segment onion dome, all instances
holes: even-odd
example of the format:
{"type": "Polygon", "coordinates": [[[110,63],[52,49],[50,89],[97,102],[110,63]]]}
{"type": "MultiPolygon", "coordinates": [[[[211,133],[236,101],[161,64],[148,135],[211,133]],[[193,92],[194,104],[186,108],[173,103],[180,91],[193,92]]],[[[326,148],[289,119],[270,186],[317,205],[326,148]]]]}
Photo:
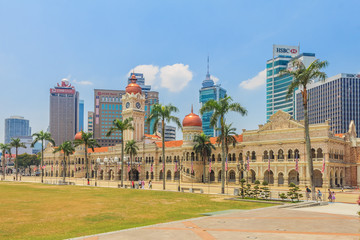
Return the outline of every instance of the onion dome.
{"type": "Polygon", "coordinates": [[[81,131],[77,133],[76,134],[74,138],[76,140],[81,140],[82,138],[82,132],[81,131]]]}
{"type": "Polygon", "coordinates": [[[130,79],[131,81],[126,88],[126,93],[132,94],[131,93],[135,94],[138,93],[142,94],[140,93],[142,93],[141,87],[136,83],[137,80],[135,74],[133,73],[130,79]]]}
{"type": "Polygon", "coordinates": [[[202,127],[202,121],[200,117],[196,114],[193,113],[193,106],[191,109],[191,113],[185,116],[185,118],[183,120],[182,124],[184,127],[191,126],[195,126],[202,127]]]}

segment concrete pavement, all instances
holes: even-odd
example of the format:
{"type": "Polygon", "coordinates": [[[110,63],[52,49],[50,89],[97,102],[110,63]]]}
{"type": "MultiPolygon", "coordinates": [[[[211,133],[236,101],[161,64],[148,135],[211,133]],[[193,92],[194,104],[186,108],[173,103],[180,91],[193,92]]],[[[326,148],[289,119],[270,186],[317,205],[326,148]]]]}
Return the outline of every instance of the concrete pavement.
{"type": "Polygon", "coordinates": [[[327,240],[338,239],[360,239],[360,218],[352,214],[349,214],[350,208],[360,208],[354,204],[345,210],[343,204],[336,203],[326,206],[298,209],[293,209],[273,207],[244,211],[235,211],[230,213],[192,219],[155,225],[84,237],[76,238],[78,240],[105,240],[126,239],[130,240],[134,239],[154,239],[161,240],[170,239],[174,240],[187,239],[211,240],[216,239],[264,239],[268,240],[275,239],[322,239],[327,240]]]}

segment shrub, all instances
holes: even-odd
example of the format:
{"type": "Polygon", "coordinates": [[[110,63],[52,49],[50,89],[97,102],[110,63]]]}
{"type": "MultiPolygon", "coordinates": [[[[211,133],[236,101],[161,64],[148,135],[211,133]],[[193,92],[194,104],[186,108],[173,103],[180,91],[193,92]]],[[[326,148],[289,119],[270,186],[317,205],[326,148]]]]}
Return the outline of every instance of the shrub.
{"type": "Polygon", "coordinates": [[[290,183],[289,186],[289,192],[287,194],[292,201],[293,202],[295,200],[299,201],[299,198],[303,197],[303,195],[299,193],[300,191],[299,187],[294,184],[295,183],[290,183]]]}

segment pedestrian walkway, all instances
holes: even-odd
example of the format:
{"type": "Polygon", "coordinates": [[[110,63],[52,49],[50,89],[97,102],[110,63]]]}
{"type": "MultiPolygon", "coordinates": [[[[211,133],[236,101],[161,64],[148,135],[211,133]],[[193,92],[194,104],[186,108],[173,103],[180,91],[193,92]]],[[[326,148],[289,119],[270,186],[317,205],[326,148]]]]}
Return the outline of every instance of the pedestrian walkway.
{"type": "Polygon", "coordinates": [[[339,239],[360,239],[360,218],[354,215],[349,214],[350,208],[357,207],[356,204],[347,208],[342,204],[335,203],[328,206],[322,206],[318,207],[297,209],[298,210],[273,207],[244,211],[235,211],[224,214],[217,214],[210,216],[143,227],[79,238],[76,239],[87,240],[144,239],[155,239],[159,240],[166,239],[176,240],[185,239],[189,240],[194,239],[204,240],[223,239],[285,239],[322,239],[326,240],[339,239]]]}

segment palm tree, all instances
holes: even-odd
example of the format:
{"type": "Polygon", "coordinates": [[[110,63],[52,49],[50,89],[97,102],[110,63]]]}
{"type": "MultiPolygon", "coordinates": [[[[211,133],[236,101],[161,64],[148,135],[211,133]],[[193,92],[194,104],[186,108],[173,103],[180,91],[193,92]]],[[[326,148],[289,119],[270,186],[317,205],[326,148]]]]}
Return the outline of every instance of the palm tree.
{"type": "Polygon", "coordinates": [[[11,142],[10,143],[11,147],[15,147],[16,151],[15,165],[16,177],[16,182],[18,179],[18,164],[17,160],[18,154],[18,148],[27,148],[25,144],[21,142],[20,138],[15,138],[17,139],[11,138],[11,142]]]}
{"type": "Polygon", "coordinates": [[[3,176],[2,180],[5,180],[5,169],[6,163],[6,159],[5,155],[7,153],[5,152],[10,153],[11,149],[11,145],[10,144],[6,144],[0,143],[0,150],[2,153],[2,168],[3,176]]]}
{"type": "Polygon", "coordinates": [[[124,173],[123,175],[124,169],[123,167],[124,163],[124,141],[123,143],[124,136],[124,131],[127,130],[134,130],[134,128],[132,125],[133,118],[131,117],[129,117],[124,120],[116,119],[113,121],[113,125],[109,130],[106,135],[107,137],[111,136],[111,134],[117,131],[120,131],[121,135],[120,134],[121,140],[120,138],[121,142],[121,187],[123,187],[123,181],[124,173]]]}
{"type": "Polygon", "coordinates": [[[52,133],[46,132],[45,132],[41,130],[40,132],[36,133],[33,134],[32,137],[35,137],[31,145],[31,147],[35,147],[34,146],[37,142],[41,142],[41,181],[43,184],[43,180],[44,172],[43,167],[42,167],[44,163],[44,142],[46,141],[50,142],[54,147],[55,145],[55,141],[52,139],[51,134],[52,133]]]}
{"type": "Polygon", "coordinates": [[[68,161],[70,161],[69,158],[70,154],[73,154],[75,151],[75,149],[71,141],[66,141],[64,142],[56,148],[53,152],[54,153],[61,151],[63,152],[64,159],[63,160],[63,181],[65,184],[66,170],[66,156],[68,159],[68,161]]]}
{"type": "Polygon", "coordinates": [[[224,136],[225,142],[225,150],[226,154],[224,155],[228,156],[229,146],[233,145],[233,147],[235,147],[237,142],[236,137],[238,136],[235,131],[236,131],[236,128],[232,128],[232,123],[230,124],[225,124],[224,128],[224,132],[223,134],[221,133],[216,140],[216,142],[219,146],[221,144],[221,140],[224,136]]]}
{"type": "Polygon", "coordinates": [[[201,135],[195,135],[194,140],[195,144],[196,143],[193,148],[194,152],[201,155],[203,163],[203,181],[205,184],[205,178],[206,172],[205,168],[206,164],[206,157],[208,157],[211,155],[212,149],[215,150],[215,146],[210,142],[210,137],[206,135],[203,133],[199,134],[201,135]]]}
{"type": "Polygon", "coordinates": [[[174,112],[178,112],[178,108],[170,104],[169,105],[155,104],[154,104],[150,114],[147,120],[147,123],[152,123],[150,122],[154,120],[153,131],[156,132],[158,124],[161,120],[162,126],[161,136],[162,138],[162,148],[163,170],[163,190],[165,190],[165,174],[166,170],[165,159],[165,122],[172,122],[176,123],[179,128],[182,129],[182,126],[178,117],[172,116],[173,111],[174,112]]]}
{"type": "MultiPolygon", "coordinates": [[[[238,103],[232,102],[232,98],[230,96],[226,96],[218,101],[212,99],[205,103],[200,110],[200,113],[203,114],[210,111],[214,111],[212,115],[210,120],[210,124],[215,128],[220,118],[220,125],[221,135],[224,136],[225,126],[225,115],[231,111],[240,113],[243,116],[247,114],[247,110],[238,103]]],[[[223,136],[221,139],[222,155],[221,188],[221,193],[225,194],[225,180],[224,182],[225,176],[225,140],[223,136]]]]}
{"type": "Polygon", "coordinates": [[[138,145],[137,147],[136,142],[135,140],[131,140],[126,143],[125,150],[126,154],[129,154],[130,155],[131,165],[131,179],[129,180],[134,180],[133,177],[133,173],[132,164],[133,156],[136,156],[137,154],[138,149],[139,151],[138,145]]]}
{"type": "Polygon", "coordinates": [[[85,150],[85,154],[86,172],[87,184],[90,185],[89,174],[88,154],[88,148],[91,148],[93,152],[95,147],[100,147],[100,146],[93,137],[93,134],[90,132],[84,132],[82,129],[81,131],[81,139],[74,140],[74,144],[76,148],[77,146],[81,145],[84,145],[85,150]]]}
{"type": "Polygon", "coordinates": [[[289,86],[287,94],[287,98],[294,96],[294,90],[300,87],[302,87],[301,91],[302,95],[304,114],[305,137],[306,147],[306,154],[307,168],[310,179],[310,183],[312,190],[312,198],[315,199],[315,189],[313,171],[313,164],[311,154],[311,145],[309,129],[308,108],[308,102],[307,85],[316,80],[324,81],[327,77],[326,73],[319,71],[328,65],[328,61],[321,61],[318,59],[314,61],[307,67],[303,64],[301,60],[297,59],[291,62],[293,69],[287,69],[280,72],[280,76],[285,75],[289,75],[293,77],[293,80],[289,86]]]}

